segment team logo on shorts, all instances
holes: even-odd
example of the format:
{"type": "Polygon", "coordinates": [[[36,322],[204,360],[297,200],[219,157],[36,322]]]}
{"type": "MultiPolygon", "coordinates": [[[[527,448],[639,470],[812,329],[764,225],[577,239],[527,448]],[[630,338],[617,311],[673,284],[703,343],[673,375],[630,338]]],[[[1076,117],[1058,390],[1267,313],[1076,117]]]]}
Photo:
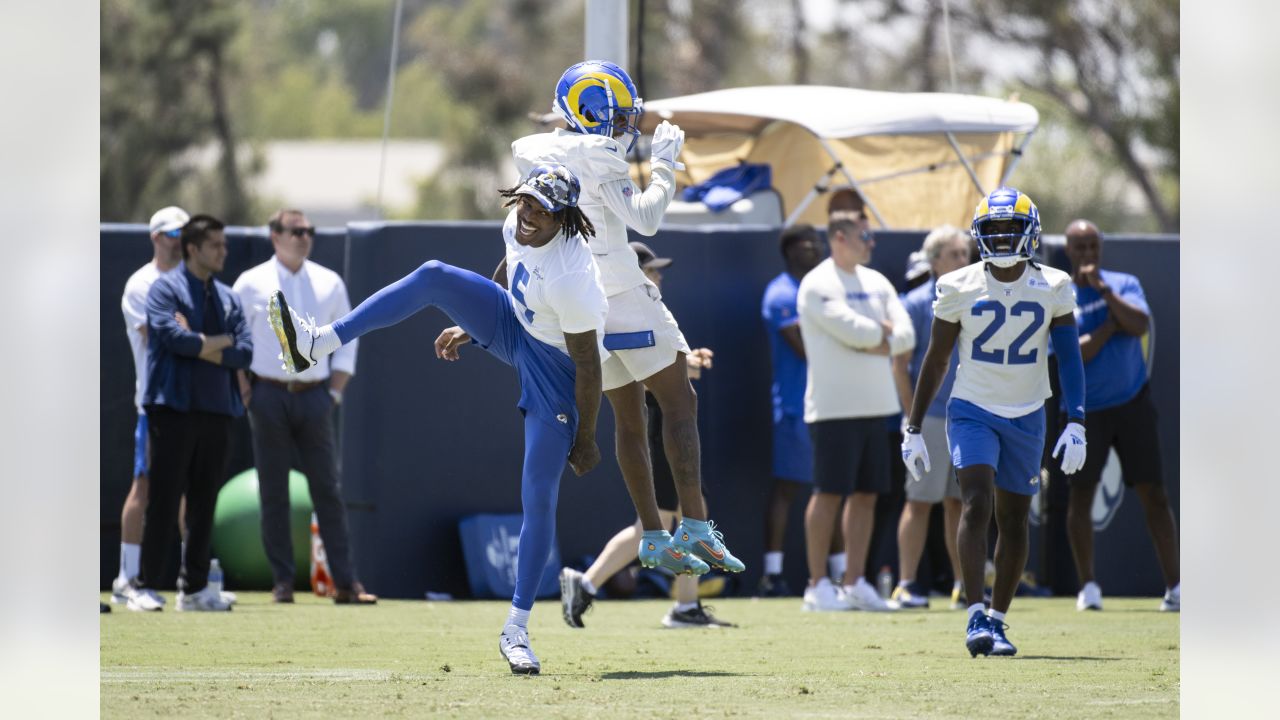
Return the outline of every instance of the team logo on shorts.
{"type": "Polygon", "coordinates": [[[562,413],[556,416],[557,421],[561,422],[563,424],[567,424],[568,418],[566,414],[562,413]]]}

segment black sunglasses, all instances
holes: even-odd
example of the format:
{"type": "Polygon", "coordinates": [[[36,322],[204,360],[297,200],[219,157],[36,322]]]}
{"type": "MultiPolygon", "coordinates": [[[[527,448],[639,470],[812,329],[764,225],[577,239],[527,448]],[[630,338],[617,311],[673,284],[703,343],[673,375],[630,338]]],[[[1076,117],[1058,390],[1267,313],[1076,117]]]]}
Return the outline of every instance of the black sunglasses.
{"type": "Polygon", "coordinates": [[[316,228],[312,226],[300,226],[298,227],[287,228],[288,232],[295,237],[301,237],[305,235],[315,236],[316,228]]]}

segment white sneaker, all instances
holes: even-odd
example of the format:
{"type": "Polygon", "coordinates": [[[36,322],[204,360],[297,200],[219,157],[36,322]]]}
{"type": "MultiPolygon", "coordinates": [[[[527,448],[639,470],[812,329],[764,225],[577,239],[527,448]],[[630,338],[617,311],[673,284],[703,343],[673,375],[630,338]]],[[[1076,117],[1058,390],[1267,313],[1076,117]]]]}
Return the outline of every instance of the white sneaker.
{"type": "Polygon", "coordinates": [[[894,610],[886,602],[866,580],[860,577],[855,585],[844,587],[844,593],[852,609],[856,610],[876,612],[886,612],[894,610]]]}
{"type": "Polygon", "coordinates": [[[1100,588],[1096,582],[1090,581],[1078,592],[1076,606],[1078,611],[1091,610],[1102,611],[1102,594],[1100,588]]]}
{"type": "Polygon", "coordinates": [[[139,612],[161,611],[165,604],[165,600],[153,590],[145,588],[137,588],[126,582],[125,588],[126,606],[129,610],[139,612]]]}
{"type": "Polygon", "coordinates": [[[123,576],[117,576],[112,583],[112,594],[110,600],[112,604],[124,604],[128,602],[128,598],[127,589],[129,584],[129,580],[123,576]]]}
{"type": "Polygon", "coordinates": [[[843,591],[839,586],[833,584],[828,578],[822,577],[815,586],[808,586],[804,592],[802,610],[823,612],[834,611],[846,611],[851,609],[843,591]]]}
{"type": "Polygon", "coordinates": [[[527,630],[513,624],[507,624],[500,636],[499,646],[501,654],[508,662],[513,674],[536,675],[540,673],[540,662],[531,649],[527,630]]]}
{"type": "Polygon", "coordinates": [[[1169,612],[1180,613],[1180,583],[1173,588],[1166,591],[1162,601],[1159,610],[1163,612],[1169,612]]]}
{"type": "Polygon", "coordinates": [[[233,605],[237,603],[238,599],[236,593],[229,591],[221,591],[220,594],[222,601],[229,605],[233,605]]]}
{"type": "Polygon", "coordinates": [[[278,290],[271,294],[268,305],[268,320],[281,346],[280,358],[283,362],[283,369],[290,374],[299,374],[318,362],[318,358],[314,357],[313,349],[315,337],[318,331],[313,318],[303,317],[295,310],[289,307],[282,292],[278,290]]]}
{"type": "Polygon", "coordinates": [[[176,609],[181,612],[198,611],[231,611],[231,605],[223,600],[220,593],[206,586],[199,592],[192,594],[179,593],[176,609]]]}

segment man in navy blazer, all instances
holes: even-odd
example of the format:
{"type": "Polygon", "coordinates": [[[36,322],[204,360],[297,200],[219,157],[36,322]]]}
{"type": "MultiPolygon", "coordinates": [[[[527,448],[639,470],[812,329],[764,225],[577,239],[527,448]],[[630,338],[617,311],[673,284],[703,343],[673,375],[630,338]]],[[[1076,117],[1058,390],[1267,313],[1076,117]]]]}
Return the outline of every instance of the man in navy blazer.
{"type": "Polygon", "coordinates": [[[244,413],[235,371],[249,367],[252,354],[251,339],[238,298],[230,288],[212,277],[224,267],[227,251],[223,222],[208,215],[195,215],[182,228],[181,243],[184,260],[182,270],[156,280],[147,297],[147,380],[143,403],[148,415],[152,457],[150,498],[146,511],[141,553],[141,570],[128,596],[130,610],[161,610],[165,602],[155,591],[168,561],[181,497],[186,494],[187,543],[179,580],[178,611],[230,611],[230,606],[215,588],[207,588],[212,524],[217,494],[225,475],[232,419],[244,413]]]}

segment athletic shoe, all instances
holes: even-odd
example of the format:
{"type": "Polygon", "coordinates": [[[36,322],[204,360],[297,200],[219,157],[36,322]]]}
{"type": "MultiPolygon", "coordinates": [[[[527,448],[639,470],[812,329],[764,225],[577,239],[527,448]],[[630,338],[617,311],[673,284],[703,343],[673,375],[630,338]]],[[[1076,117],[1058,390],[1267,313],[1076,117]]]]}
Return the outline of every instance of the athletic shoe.
{"type": "Polygon", "coordinates": [[[846,611],[852,609],[843,589],[839,586],[831,582],[829,578],[823,577],[814,585],[807,587],[803,596],[802,611],[809,611],[826,612],[833,611],[846,611]]]}
{"type": "Polygon", "coordinates": [[[893,591],[887,605],[892,608],[895,607],[898,609],[927,609],[929,606],[929,600],[927,595],[921,595],[913,592],[910,586],[898,585],[893,591]]]}
{"type": "Polygon", "coordinates": [[[960,585],[954,585],[951,595],[950,602],[950,608],[953,610],[961,610],[966,609],[967,606],[961,596],[962,591],[960,585]]]}
{"type": "Polygon", "coordinates": [[[1091,610],[1102,611],[1102,594],[1100,588],[1096,582],[1090,581],[1078,592],[1076,606],[1078,611],[1091,610]]]}
{"type": "Polygon", "coordinates": [[[595,596],[587,591],[582,584],[584,574],[573,569],[567,567],[562,569],[559,577],[561,593],[563,617],[570,627],[583,628],[582,615],[592,606],[595,596]]]}
{"type": "Polygon", "coordinates": [[[222,599],[220,593],[207,586],[198,592],[191,594],[179,592],[176,609],[180,612],[222,612],[232,610],[231,605],[222,599]]]}
{"type": "Polygon", "coordinates": [[[100,602],[100,614],[111,613],[112,609],[110,605],[106,603],[100,602]]]}
{"type": "Polygon", "coordinates": [[[970,617],[966,632],[966,646],[973,658],[979,654],[988,655],[992,652],[994,641],[991,622],[988,616],[981,612],[974,612],[970,617]]]}
{"type": "Polygon", "coordinates": [[[126,599],[126,606],[129,610],[139,612],[159,611],[163,609],[166,601],[154,591],[148,588],[139,588],[130,583],[126,585],[125,595],[126,599]]]}
{"type": "Polygon", "coordinates": [[[513,674],[536,675],[540,673],[540,662],[529,646],[529,639],[527,630],[513,624],[507,624],[500,636],[499,646],[501,654],[508,662],[513,674]]]}
{"type": "Polygon", "coordinates": [[[758,589],[757,596],[762,597],[789,597],[793,596],[788,584],[783,576],[779,574],[765,575],[761,577],[758,589]]]}
{"type": "Polygon", "coordinates": [[[710,608],[704,608],[699,600],[696,607],[687,611],[678,611],[675,607],[671,608],[662,621],[663,626],[667,628],[724,627],[738,627],[733,623],[720,620],[715,617],[709,612],[710,608]]]}
{"type": "Polygon", "coordinates": [[[991,656],[1012,656],[1016,655],[1017,651],[1016,647],[1006,638],[1005,631],[1009,626],[1002,621],[989,618],[988,617],[992,639],[991,656]]]}
{"type": "Polygon", "coordinates": [[[223,601],[229,605],[234,605],[239,601],[236,593],[229,591],[221,591],[220,596],[223,601]]]}
{"type": "Polygon", "coordinates": [[[291,374],[296,374],[304,371],[317,362],[312,355],[312,348],[316,331],[316,326],[313,319],[304,318],[289,307],[282,292],[278,290],[271,294],[268,305],[268,320],[279,341],[282,351],[280,358],[284,363],[284,369],[291,374]]]}
{"type": "Polygon", "coordinates": [[[1169,612],[1180,613],[1180,584],[1171,589],[1167,590],[1158,609],[1163,612],[1169,612]]]}
{"type": "Polygon", "coordinates": [[[708,521],[709,531],[703,535],[691,530],[682,522],[675,535],[675,544],[678,548],[699,558],[711,566],[717,567],[728,572],[737,573],[745,570],[745,564],[732,555],[724,544],[722,532],[716,530],[713,522],[708,521]]]}
{"type": "Polygon", "coordinates": [[[110,599],[111,603],[118,604],[125,604],[128,600],[127,589],[130,581],[122,576],[117,576],[112,583],[112,594],[110,599]]]}
{"type": "Polygon", "coordinates": [[[893,610],[868,582],[863,577],[859,577],[857,583],[851,586],[844,586],[844,593],[852,610],[876,612],[884,612],[893,610]]]}
{"type": "Polygon", "coordinates": [[[647,568],[662,568],[676,574],[702,575],[710,571],[710,567],[700,559],[678,547],[669,533],[664,531],[660,539],[652,540],[642,537],[638,553],[640,564],[647,568]]]}

